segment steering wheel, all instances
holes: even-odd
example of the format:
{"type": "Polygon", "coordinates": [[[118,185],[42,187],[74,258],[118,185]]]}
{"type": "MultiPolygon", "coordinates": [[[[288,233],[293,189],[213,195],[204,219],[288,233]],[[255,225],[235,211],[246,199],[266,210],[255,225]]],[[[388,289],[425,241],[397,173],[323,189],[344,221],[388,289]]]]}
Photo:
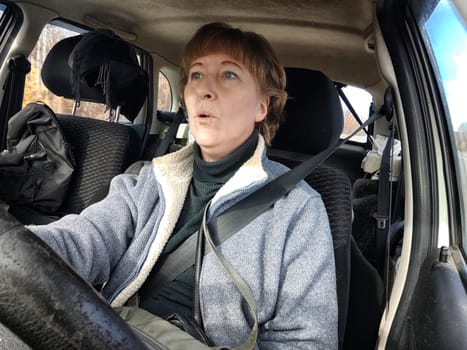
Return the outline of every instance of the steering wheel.
{"type": "Polygon", "coordinates": [[[41,240],[4,210],[0,210],[0,322],[7,327],[23,341],[34,349],[147,349],[130,328],[97,292],[87,283],[63,260],[41,240]]]}

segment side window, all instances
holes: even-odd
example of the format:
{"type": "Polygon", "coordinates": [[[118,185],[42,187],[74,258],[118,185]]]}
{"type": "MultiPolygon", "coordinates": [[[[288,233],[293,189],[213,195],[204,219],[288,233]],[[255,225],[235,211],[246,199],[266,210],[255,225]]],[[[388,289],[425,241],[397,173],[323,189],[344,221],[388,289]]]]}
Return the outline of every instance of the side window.
{"type": "Polygon", "coordinates": [[[28,58],[31,64],[31,71],[26,77],[23,101],[23,106],[31,102],[41,101],[47,104],[57,113],[71,113],[73,104],[73,101],[56,96],[46,88],[41,79],[41,71],[45,58],[52,47],[59,41],[65,38],[80,34],[75,28],[66,28],[57,21],[49,23],[44,27],[38,40],[33,50],[30,54],[28,58]]]}
{"type": "MultiPolygon", "coordinates": [[[[352,86],[344,86],[342,90],[354,110],[360,119],[361,122],[365,122],[369,117],[371,102],[372,104],[372,97],[366,90],[352,86]]],[[[359,124],[347,105],[341,97],[341,103],[344,114],[344,127],[340,138],[344,138],[348,136],[359,127],[359,124]]],[[[351,141],[362,143],[367,143],[367,134],[362,130],[351,138],[351,141]]]]}
{"type": "Polygon", "coordinates": [[[161,72],[159,72],[158,87],[158,89],[157,110],[170,111],[172,106],[172,95],[170,83],[166,76],[161,72]]]}
{"type": "Polygon", "coordinates": [[[434,8],[428,8],[420,25],[424,39],[431,51],[431,55],[437,67],[436,73],[442,97],[452,140],[452,145],[455,157],[457,181],[457,185],[459,192],[459,203],[462,221],[462,236],[464,252],[467,252],[467,117],[465,103],[465,83],[467,79],[467,31],[466,26],[450,0],[440,0],[434,8]]]}
{"type": "MultiPolygon", "coordinates": [[[[43,83],[41,77],[41,71],[45,58],[52,47],[60,40],[83,33],[85,30],[79,27],[59,20],[56,20],[51,22],[44,27],[34,48],[28,58],[31,64],[31,71],[26,78],[23,102],[23,106],[30,102],[41,101],[47,104],[53,109],[55,113],[64,114],[71,114],[72,112],[74,101],[57,96],[50,92],[43,83]]],[[[77,113],[78,115],[90,117],[98,119],[107,120],[110,114],[105,109],[105,105],[91,102],[81,101],[77,113]]],[[[120,115],[120,121],[126,121],[125,117],[120,115]]]]}

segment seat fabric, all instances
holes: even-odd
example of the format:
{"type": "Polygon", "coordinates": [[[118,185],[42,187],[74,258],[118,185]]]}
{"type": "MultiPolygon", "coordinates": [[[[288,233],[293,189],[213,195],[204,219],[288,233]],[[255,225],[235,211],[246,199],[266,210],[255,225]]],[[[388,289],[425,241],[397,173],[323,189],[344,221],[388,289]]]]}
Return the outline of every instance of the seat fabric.
{"type": "Polygon", "coordinates": [[[68,141],[71,145],[75,160],[75,170],[67,197],[61,208],[61,213],[78,213],[91,204],[103,198],[108,191],[111,179],[122,172],[137,159],[139,147],[139,139],[134,130],[125,125],[82,117],[59,115],[58,118],[68,141]]]}

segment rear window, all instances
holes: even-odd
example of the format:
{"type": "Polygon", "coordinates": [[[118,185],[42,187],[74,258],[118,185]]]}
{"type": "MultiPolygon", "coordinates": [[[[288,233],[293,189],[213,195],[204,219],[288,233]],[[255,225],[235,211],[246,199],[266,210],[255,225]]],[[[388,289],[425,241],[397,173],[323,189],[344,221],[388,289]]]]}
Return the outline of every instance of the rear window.
{"type": "MultiPolygon", "coordinates": [[[[342,90],[349,101],[353,109],[354,109],[362,123],[368,119],[370,114],[370,109],[373,99],[371,95],[366,90],[352,86],[346,86],[342,88],[342,90]]],[[[360,126],[357,120],[341,97],[341,103],[344,114],[344,127],[340,138],[345,138],[351,134],[360,126]]],[[[349,140],[359,143],[367,143],[367,135],[364,130],[361,130],[349,140]]]]}
{"type": "Polygon", "coordinates": [[[167,111],[171,111],[172,109],[172,95],[170,83],[166,76],[161,72],[159,73],[158,86],[158,91],[157,108],[158,110],[167,111]]]}

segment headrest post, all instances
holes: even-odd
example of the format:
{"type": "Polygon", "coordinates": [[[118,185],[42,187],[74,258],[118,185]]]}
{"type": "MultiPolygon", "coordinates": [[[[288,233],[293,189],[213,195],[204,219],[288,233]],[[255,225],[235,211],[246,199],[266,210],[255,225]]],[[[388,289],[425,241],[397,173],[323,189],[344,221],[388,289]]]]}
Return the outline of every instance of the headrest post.
{"type": "Polygon", "coordinates": [[[107,109],[109,110],[109,114],[107,120],[110,122],[118,122],[121,110],[121,106],[119,104],[115,110],[111,108],[107,109]]]}
{"type": "Polygon", "coordinates": [[[122,106],[118,105],[115,112],[115,116],[114,121],[117,122],[119,121],[120,111],[121,111],[121,107],[122,106]]]}
{"type": "Polygon", "coordinates": [[[77,109],[79,108],[80,104],[80,102],[75,100],[73,104],[72,113],[72,115],[76,115],[77,109]]]}

